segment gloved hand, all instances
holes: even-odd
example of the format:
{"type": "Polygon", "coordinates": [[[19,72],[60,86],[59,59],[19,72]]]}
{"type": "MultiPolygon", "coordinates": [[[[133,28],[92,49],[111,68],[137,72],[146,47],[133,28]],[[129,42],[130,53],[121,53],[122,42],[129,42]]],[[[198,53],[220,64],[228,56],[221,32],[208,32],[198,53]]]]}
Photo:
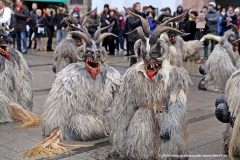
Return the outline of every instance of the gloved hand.
{"type": "Polygon", "coordinates": [[[167,140],[171,139],[170,138],[170,130],[169,129],[165,129],[163,130],[162,130],[160,134],[160,138],[167,140]]]}

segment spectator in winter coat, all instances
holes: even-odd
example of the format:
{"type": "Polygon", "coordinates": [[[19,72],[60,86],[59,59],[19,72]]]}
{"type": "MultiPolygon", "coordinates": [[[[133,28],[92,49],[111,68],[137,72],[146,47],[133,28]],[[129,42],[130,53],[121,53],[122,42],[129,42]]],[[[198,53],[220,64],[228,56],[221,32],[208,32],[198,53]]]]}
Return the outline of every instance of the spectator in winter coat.
{"type": "MultiPolygon", "coordinates": [[[[215,35],[217,34],[218,29],[218,25],[219,13],[214,9],[216,5],[215,2],[210,2],[208,6],[208,11],[205,16],[207,21],[207,24],[209,28],[208,33],[215,35]]],[[[215,46],[216,42],[217,41],[212,40],[211,41],[211,50],[212,52],[215,46]]]]}
{"type": "MultiPolygon", "coordinates": [[[[207,34],[207,31],[209,28],[206,23],[206,18],[205,21],[203,23],[205,24],[205,28],[197,28],[196,31],[195,36],[195,40],[200,40],[203,36],[207,34]]],[[[203,43],[204,47],[204,49],[200,55],[200,59],[196,61],[197,64],[201,64],[204,63],[204,57],[207,58],[208,56],[208,50],[206,50],[207,47],[209,43],[209,40],[206,39],[203,43]]],[[[200,13],[199,16],[201,17],[205,17],[205,14],[204,13],[200,13]]],[[[197,18],[195,22],[196,22],[197,24],[198,20],[197,18]]]]}
{"type": "MultiPolygon", "coordinates": [[[[104,28],[105,27],[109,25],[106,23],[106,20],[110,21],[109,20],[110,16],[110,12],[109,5],[107,4],[104,5],[104,10],[101,16],[100,21],[101,25],[100,28],[104,28]]],[[[105,38],[102,43],[102,45],[106,48],[104,49],[109,50],[107,49],[108,43],[107,45],[108,41],[108,38],[105,38]]],[[[104,31],[101,32],[103,33],[108,32],[106,31],[108,30],[104,30],[104,31]]]]}
{"type": "Polygon", "coordinates": [[[184,10],[182,5],[180,5],[176,8],[178,9],[173,13],[173,17],[179,16],[179,15],[183,14],[183,10],[184,10]]]}
{"type": "Polygon", "coordinates": [[[47,47],[47,51],[49,52],[53,51],[52,46],[52,40],[54,32],[54,25],[56,13],[54,9],[52,4],[50,4],[47,9],[46,11],[45,20],[46,28],[48,36],[47,47]]]}
{"type": "MultiPolygon", "coordinates": [[[[131,17],[128,17],[128,32],[131,32],[138,27],[142,25],[140,20],[139,19],[135,19],[131,17]]],[[[132,34],[128,35],[129,46],[130,48],[131,55],[135,55],[134,50],[134,43],[139,39],[140,39],[139,35],[136,33],[134,34],[132,34]]],[[[132,12],[141,16],[142,16],[141,9],[141,4],[139,2],[135,2],[137,3],[134,3],[132,8],[132,12]]],[[[133,64],[137,63],[137,59],[135,58],[131,58],[130,61],[130,66],[135,65],[133,64]]]]}
{"type": "Polygon", "coordinates": [[[197,18],[198,14],[198,12],[193,10],[190,12],[189,23],[189,29],[188,29],[190,34],[188,36],[188,40],[194,40],[195,39],[196,27],[196,22],[195,22],[197,18]]]}
{"type": "Polygon", "coordinates": [[[117,8],[114,9],[117,11],[117,15],[118,21],[119,22],[117,28],[117,35],[118,37],[116,39],[116,45],[115,49],[116,51],[122,51],[120,52],[124,51],[124,47],[123,44],[124,46],[124,41],[122,33],[123,33],[122,24],[124,23],[124,19],[123,15],[122,15],[119,13],[117,8]],[[120,50],[119,49],[119,43],[120,45],[120,50]]]}
{"type": "Polygon", "coordinates": [[[21,53],[21,39],[23,43],[23,54],[27,54],[28,49],[27,46],[26,29],[27,21],[26,21],[29,15],[29,11],[27,7],[23,5],[23,1],[21,0],[17,0],[16,2],[17,4],[17,8],[14,10],[14,14],[16,18],[16,32],[17,44],[17,48],[21,53]]]}
{"type": "Polygon", "coordinates": [[[94,35],[100,24],[100,21],[98,16],[96,12],[92,12],[90,18],[91,21],[89,22],[88,23],[87,27],[88,31],[92,38],[94,37],[94,35]]]}
{"type": "MultiPolygon", "coordinates": [[[[35,24],[34,26],[35,22],[34,21],[37,16],[36,12],[38,5],[37,7],[37,3],[32,3],[32,11],[30,11],[29,16],[29,44],[28,49],[31,49],[32,43],[31,37],[32,35],[35,31],[35,24]]],[[[36,49],[36,42],[35,40],[34,47],[33,49],[36,49]]]]}
{"type": "Polygon", "coordinates": [[[79,25],[80,23],[80,12],[81,11],[77,10],[74,9],[70,11],[70,15],[71,15],[77,19],[79,25]]]}
{"type": "Polygon", "coordinates": [[[231,26],[228,26],[226,21],[228,21],[236,25],[237,25],[238,21],[236,14],[234,13],[234,9],[231,5],[230,7],[229,5],[227,13],[223,16],[221,26],[222,26],[221,35],[223,35],[227,30],[231,29],[231,26]]]}
{"type": "Polygon", "coordinates": [[[57,13],[55,22],[54,29],[57,30],[57,46],[60,42],[62,38],[63,40],[66,36],[66,32],[65,30],[67,26],[65,22],[62,22],[62,21],[64,17],[62,13],[67,13],[65,8],[64,7],[64,3],[61,2],[58,7],[58,13],[57,13]]]}
{"type": "Polygon", "coordinates": [[[39,8],[36,12],[37,16],[34,21],[35,21],[35,37],[37,42],[37,46],[36,51],[43,51],[44,49],[43,38],[45,34],[44,31],[45,22],[43,17],[42,16],[42,12],[39,8]]]}

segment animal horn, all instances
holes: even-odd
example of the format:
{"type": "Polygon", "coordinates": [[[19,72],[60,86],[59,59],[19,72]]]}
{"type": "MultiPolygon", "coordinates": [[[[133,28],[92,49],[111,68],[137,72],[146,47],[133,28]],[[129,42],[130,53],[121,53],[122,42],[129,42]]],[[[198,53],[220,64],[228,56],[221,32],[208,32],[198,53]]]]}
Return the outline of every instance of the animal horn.
{"type": "Polygon", "coordinates": [[[141,40],[145,43],[146,43],[146,39],[144,35],[143,30],[141,26],[138,27],[131,32],[125,34],[131,34],[137,32],[141,40]]]}
{"type": "Polygon", "coordinates": [[[111,27],[115,24],[114,20],[111,24],[106,27],[98,29],[95,33],[94,36],[94,41],[98,41],[96,40],[98,39],[100,34],[101,34],[101,32],[111,27]]]}
{"type": "Polygon", "coordinates": [[[219,42],[223,39],[219,36],[214,35],[210,34],[206,34],[208,35],[203,36],[200,41],[201,42],[205,41],[207,39],[214,40],[218,42],[219,42]]]}
{"type": "Polygon", "coordinates": [[[77,31],[72,31],[67,34],[78,34],[81,38],[82,36],[82,38],[85,42],[85,43],[89,45],[92,44],[90,36],[89,38],[85,33],[77,31]]]}
{"type": "Polygon", "coordinates": [[[65,16],[68,16],[67,20],[71,21],[76,27],[78,24],[78,22],[76,18],[71,15],[70,15],[66,13],[61,13],[65,16]]]}
{"type": "Polygon", "coordinates": [[[96,45],[99,45],[103,40],[105,38],[108,36],[113,36],[117,37],[115,34],[111,33],[103,33],[103,34],[99,36],[99,38],[95,41],[96,45]]]}
{"type": "Polygon", "coordinates": [[[101,61],[102,63],[106,61],[107,56],[107,52],[104,47],[102,50],[103,57],[101,61]]]}
{"type": "Polygon", "coordinates": [[[97,10],[97,6],[95,9],[85,14],[81,17],[80,24],[82,26],[85,24],[87,20],[86,21],[85,17],[91,15],[92,12],[96,12],[97,10]]]}
{"type": "Polygon", "coordinates": [[[67,21],[64,22],[71,28],[68,29],[72,28],[70,29],[75,29],[80,31],[87,35],[91,40],[91,36],[88,32],[88,31],[82,28],[80,28],[72,24],[71,24],[67,21]]]}
{"type": "Polygon", "coordinates": [[[83,47],[85,45],[83,45],[79,47],[78,47],[74,54],[75,54],[77,60],[80,61],[84,61],[85,58],[81,58],[83,55],[83,47]]]}
{"type": "Polygon", "coordinates": [[[4,8],[3,10],[0,14],[0,17],[2,17],[4,13],[4,8]]]}
{"type": "Polygon", "coordinates": [[[181,21],[186,16],[190,9],[189,7],[189,9],[185,11],[182,15],[172,18],[171,18],[167,20],[156,28],[154,30],[150,39],[150,43],[153,44],[154,44],[161,34],[158,34],[161,32],[158,32],[162,29],[161,28],[168,25],[168,23],[173,22],[181,21]]]}
{"type": "Polygon", "coordinates": [[[131,17],[136,19],[140,19],[142,23],[142,27],[145,35],[147,38],[150,36],[150,29],[149,24],[147,19],[143,18],[143,17],[136,14],[128,10],[124,7],[125,10],[131,17]]]}
{"type": "Polygon", "coordinates": [[[224,20],[224,22],[227,22],[227,24],[229,27],[230,25],[232,29],[236,34],[240,34],[239,33],[238,29],[236,25],[228,21],[224,20]]]}
{"type": "Polygon", "coordinates": [[[167,45],[163,45],[164,42],[158,42],[160,43],[156,44],[156,46],[159,45],[162,47],[163,51],[164,54],[159,58],[157,58],[157,61],[161,61],[167,58],[169,51],[168,50],[168,46],[167,45]]]}
{"type": "Polygon", "coordinates": [[[10,29],[6,29],[6,31],[11,32],[15,31],[14,30],[14,28],[10,29]]]}
{"type": "Polygon", "coordinates": [[[176,22],[180,21],[185,18],[185,17],[188,13],[191,8],[188,9],[182,14],[176,17],[172,18],[171,18],[167,20],[163,23],[156,28],[162,27],[168,25],[168,23],[172,22],[176,22]]]}
{"type": "Polygon", "coordinates": [[[135,58],[139,58],[138,53],[138,49],[140,48],[141,44],[141,39],[140,39],[136,41],[134,45],[134,49],[135,55],[133,56],[129,56],[129,58],[134,57],[135,58]]]}
{"type": "Polygon", "coordinates": [[[232,43],[234,44],[238,44],[236,43],[240,42],[240,39],[236,40],[232,43]]]}
{"type": "Polygon", "coordinates": [[[155,43],[161,34],[166,31],[171,31],[175,33],[180,36],[185,36],[190,34],[188,33],[184,33],[178,30],[168,26],[165,26],[157,28],[154,30],[154,32],[150,38],[149,43],[151,44],[155,44],[155,43]]]}

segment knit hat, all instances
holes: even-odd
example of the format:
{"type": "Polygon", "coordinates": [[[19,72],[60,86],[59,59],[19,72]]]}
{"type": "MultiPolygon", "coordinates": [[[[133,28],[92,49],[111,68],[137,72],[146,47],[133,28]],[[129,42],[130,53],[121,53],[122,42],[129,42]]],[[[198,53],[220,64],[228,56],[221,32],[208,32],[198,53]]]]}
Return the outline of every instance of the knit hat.
{"type": "Polygon", "coordinates": [[[53,6],[54,5],[50,4],[48,6],[49,10],[51,8],[53,8],[53,6]]]}
{"type": "Polygon", "coordinates": [[[236,13],[237,11],[239,14],[240,9],[239,11],[239,8],[237,8],[233,11],[236,13]]]}
{"type": "Polygon", "coordinates": [[[62,3],[59,3],[58,7],[64,7],[64,3],[60,2],[62,3]]]}
{"type": "Polygon", "coordinates": [[[213,7],[214,9],[216,7],[216,3],[214,2],[210,2],[208,5],[213,7]]]}
{"type": "Polygon", "coordinates": [[[109,6],[110,5],[106,4],[105,3],[104,8],[108,8],[109,10],[109,6]]]}
{"type": "Polygon", "coordinates": [[[79,12],[80,8],[79,6],[74,6],[73,8],[74,10],[78,10],[79,12]]]}

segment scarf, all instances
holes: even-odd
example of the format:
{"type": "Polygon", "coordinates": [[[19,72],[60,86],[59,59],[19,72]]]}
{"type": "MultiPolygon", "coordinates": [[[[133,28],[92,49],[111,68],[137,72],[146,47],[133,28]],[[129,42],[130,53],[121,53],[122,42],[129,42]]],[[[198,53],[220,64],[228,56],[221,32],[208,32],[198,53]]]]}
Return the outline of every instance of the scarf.
{"type": "Polygon", "coordinates": [[[19,4],[17,7],[17,11],[19,12],[22,6],[22,4],[19,4]]]}
{"type": "Polygon", "coordinates": [[[230,17],[234,16],[235,15],[234,11],[231,15],[228,11],[227,13],[227,16],[230,17]]]}

